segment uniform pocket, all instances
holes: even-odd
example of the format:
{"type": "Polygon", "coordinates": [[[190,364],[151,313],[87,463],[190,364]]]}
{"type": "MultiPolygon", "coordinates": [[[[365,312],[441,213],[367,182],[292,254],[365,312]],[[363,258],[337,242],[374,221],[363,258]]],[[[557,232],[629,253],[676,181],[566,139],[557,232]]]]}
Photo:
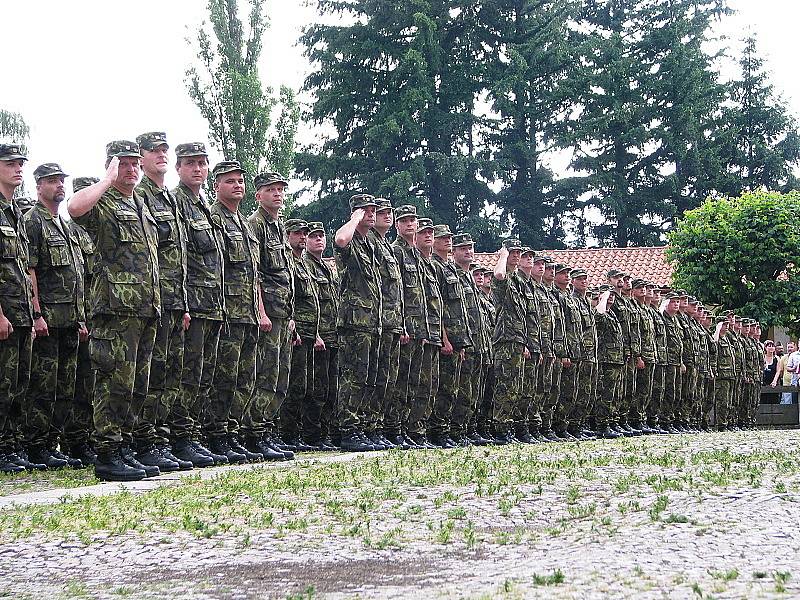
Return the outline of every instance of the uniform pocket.
{"type": "Polygon", "coordinates": [[[18,250],[18,238],[16,230],[10,226],[0,226],[0,250],[3,258],[17,258],[18,250]]]}
{"type": "Polygon", "coordinates": [[[114,214],[119,230],[119,239],[123,242],[139,242],[143,241],[140,229],[141,228],[139,218],[137,214],[129,211],[121,210],[116,210],[114,214]]]}
{"type": "Polygon", "coordinates": [[[142,304],[142,282],[138,276],[132,273],[121,272],[123,273],[109,273],[107,277],[109,288],[109,308],[112,310],[138,310],[142,304]]]}
{"type": "Polygon", "coordinates": [[[98,328],[91,331],[89,342],[89,350],[91,362],[93,368],[104,372],[113,372],[124,358],[124,350],[121,342],[115,332],[98,328]]]}
{"type": "Polygon", "coordinates": [[[230,262],[242,262],[246,260],[245,244],[243,235],[240,231],[226,230],[225,234],[226,238],[227,258],[230,262]]]}
{"type": "Polygon", "coordinates": [[[53,238],[47,241],[48,250],[51,266],[56,267],[71,265],[70,254],[70,250],[65,240],[53,238]]]}
{"type": "Polygon", "coordinates": [[[161,210],[157,211],[151,211],[154,219],[158,237],[159,246],[166,246],[171,245],[177,241],[176,228],[176,221],[174,215],[168,210],[161,210]]]}
{"type": "Polygon", "coordinates": [[[205,219],[189,220],[189,236],[196,250],[201,254],[205,254],[214,250],[215,246],[212,230],[212,225],[205,219]]]}

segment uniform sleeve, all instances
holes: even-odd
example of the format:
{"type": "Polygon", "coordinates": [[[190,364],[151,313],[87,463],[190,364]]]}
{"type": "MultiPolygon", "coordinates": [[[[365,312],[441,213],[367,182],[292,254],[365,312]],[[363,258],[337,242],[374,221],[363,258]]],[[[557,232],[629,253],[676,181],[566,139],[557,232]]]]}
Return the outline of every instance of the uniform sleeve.
{"type": "Polygon", "coordinates": [[[24,225],[28,240],[28,258],[29,268],[37,269],[43,251],[42,244],[42,234],[41,221],[36,212],[36,208],[27,213],[24,219],[24,225]]]}

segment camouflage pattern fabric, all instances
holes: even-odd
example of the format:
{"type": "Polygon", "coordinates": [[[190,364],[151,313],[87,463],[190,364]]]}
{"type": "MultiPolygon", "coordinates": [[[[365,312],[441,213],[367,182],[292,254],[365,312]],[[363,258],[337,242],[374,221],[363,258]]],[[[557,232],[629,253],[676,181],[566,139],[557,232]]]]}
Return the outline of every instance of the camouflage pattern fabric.
{"type": "Polygon", "coordinates": [[[314,353],[313,385],[311,394],[306,394],[307,402],[304,408],[302,430],[306,441],[315,443],[340,434],[336,415],[336,405],[338,390],[338,347],[334,346],[329,348],[326,341],[326,350],[314,353]]]}
{"type": "Polygon", "coordinates": [[[206,409],[210,402],[212,386],[218,361],[218,349],[222,326],[222,320],[193,317],[189,329],[184,332],[184,353],[181,380],[182,393],[171,407],[170,430],[170,441],[192,439],[199,439],[206,409]]]}
{"type": "Polygon", "coordinates": [[[408,392],[410,397],[407,407],[407,411],[405,419],[405,429],[408,434],[417,435],[425,435],[427,428],[427,424],[430,418],[433,404],[433,399],[438,391],[439,383],[439,361],[440,351],[437,345],[425,344],[422,349],[422,355],[420,363],[420,374],[415,387],[408,392]]]}
{"type": "Polygon", "coordinates": [[[361,431],[363,406],[369,387],[374,387],[377,374],[376,364],[371,362],[379,348],[380,340],[377,334],[356,329],[340,328],[339,333],[339,386],[337,414],[341,435],[345,438],[361,431]]]}
{"type": "Polygon", "coordinates": [[[398,374],[395,384],[388,392],[388,400],[384,414],[383,433],[392,436],[400,434],[406,421],[410,406],[413,401],[413,392],[419,387],[419,380],[422,373],[422,365],[424,346],[420,340],[411,339],[407,344],[399,345],[398,374]]]}
{"type": "MultiPolygon", "coordinates": [[[[29,328],[33,325],[30,281],[28,275],[28,243],[26,230],[22,223],[23,216],[16,203],[8,200],[0,193],[0,304],[4,314],[15,328],[29,328]]],[[[11,362],[4,365],[13,368],[11,362]]]]}
{"type": "MultiPolygon", "coordinates": [[[[64,434],[61,439],[62,448],[70,449],[89,442],[92,429],[92,422],[94,387],[94,379],[91,367],[91,361],[89,351],[89,345],[88,340],[79,342],[77,355],[74,399],[71,406],[64,429],[64,434]]],[[[51,448],[54,440],[51,440],[51,448]]]]}
{"type": "Polygon", "coordinates": [[[373,243],[365,236],[356,231],[350,243],[344,248],[335,245],[336,268],[339,274],[341,295],[337,323],[338,330],[347,329],[369,333],[374,336],[379,333],[382,323],[382,303],[379,268],[373,243]]]}
{"type": "Polygon", "coordinates": [[[277,426],[281,407],[286,397],[289,385],[289,375],[292,358],[294,333],[289,331],[289,320],[285,318],[271,317],[272,327],[269,332],[260,331],[258,338],[256,387],[251,409],[253,427],[250,431],[243,427],[247,437],[258,439],[266,433],[277,434],[277,426]]]}
{"type": "Polygon", "coordinates": [[[398,237],[392,245],[392,249],[400,270],[403,286],[403,314],[405,330],[412,339],[421,340],[428,339],[429,335],[427,320],[427,301],[423,284],[423,273],[422,258],[418,250],[413,246],[408,244],[402,237],[398,237]]]}
{"type": "Polygon", "coordinates": [[[389,330],[383,330],[380,341],[380,349],[377,361],[375,387],[371,392],[365,412],[364,430],[368,433],[383,430],[385,418],[388,408],[390,390],[394,390],[398,376],[400,356],[400,333],[389,330]]]}
{"type": "Polygon", "coordinates": [[[29,328],[16,328],[6,340],[0,342],[0,453],[6,453],[14,450],[17,443],[21,441],[22,415],[22,409],[30,377],[32,346],[33,339],[29,328]]]}
{"type": "Polygon", "coordinates": [[[157,330],[152,357],[148,397],[144,407],[139,429],[134,434],[144,448],[154,444],[166,444],[172,436],[173,419],[187,415],[178,405],[182,402],[183,391],[181,385],[181,380],[184,364],[185,334],[183,326],[184,310],[168,310],[162,317],[157,330]]]}
{"type": "Polygon", "coordinates": [[[280,409],[280,436],[285,440],[293,439],[301,435],[301,427],[303,420],[304,410],[308,403],[307,397],[313,395],[313,376],[315,360],[314,340],[306,336],[301,344],[293,347],[291,358],[291,365],[289,373],[289,384],[286,398],[280,409]]]}
{"type": "Polygon", "coordinates": [[[451,355],[439,354],[439,386],[432,403],[431,414],[426,427],[430,436],[440,436],[445,435],[450,431],[451,421],[451,416],[456,400],[460,383],[463,359],[460,352],[454,351],[451,355]]]}
{"type": "Polygon", "coordinates": [[[514,417],[514,408],[519,402],[523,380],[524,356],[524,344],[511,341],[495,345],[494,356],[495,385],[493,403],[493,419],[497,432],[501,434],[510,433],[512,429],[514,417]]]}

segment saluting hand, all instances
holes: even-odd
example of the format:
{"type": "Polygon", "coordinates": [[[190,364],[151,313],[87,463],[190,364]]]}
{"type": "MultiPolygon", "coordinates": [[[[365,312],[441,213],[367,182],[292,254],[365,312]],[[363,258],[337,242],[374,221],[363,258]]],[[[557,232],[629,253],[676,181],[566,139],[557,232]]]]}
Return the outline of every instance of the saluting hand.
{"type": "Polygon", "coordinates": [[[111,160],[107,169],[105,180],[111,184],[116,181],[118,176],[119,158],[115,156],[111,160]]]}
{"type": "Polygon", "coordinates": [[[360,223],[363,218],[365,214],[365,210],[363,208],[359,208],[354,211],[353,212],[351,216],[351,222],[358,223],[360,223]]]}

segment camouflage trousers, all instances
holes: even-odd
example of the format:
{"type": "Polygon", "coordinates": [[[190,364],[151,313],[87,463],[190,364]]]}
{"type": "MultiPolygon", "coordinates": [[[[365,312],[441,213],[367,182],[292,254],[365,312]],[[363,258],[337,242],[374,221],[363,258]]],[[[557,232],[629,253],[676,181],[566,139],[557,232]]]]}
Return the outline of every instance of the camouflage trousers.
{"type": "Polygon", "coordinates": [[[524,352],[525,348],[523,344],[512,342],[501,342],[495,346],[494,351],[495,386],[493,408],[493,420],[497,433],[504,434],[512,431],[514,418],[514,408],[519,404],[522,393],[522,388],[524,373],[524,352]]]}
{"type": "Polygon", "coordinates": [[[622,424],[628,423],[630,416],[635,404],[637,373],[636,365],[634,360],[629,358],[626,362],[623,369],[623,385],[621,397],[616,410],[616,414],[618,421],[622,424]]]}
{"type": "Polygon", "coordinates": [[[336,401],[338,389],[338,349],[335,345],[331,347],[326,343],[326,349],[315,354],[314,358],[313,381],[313,390],[307,397],[309,401],[303,413],[303,433],[307,441],[316,442],[332,436],[338,436],[338,425],[336,421],[336,401]]]}
{"type": "Polygon", "coordinates": [[[30,327],[15,327],[11,334],[6,340],[0,341],[0,453],[5,453],[13,451],[21,440],[22,416],[22,409],[30,377],[32,346],[33,341],[30,327]]]}
{"type": "Polygon", "coordinates": [[[64,435],[62,439],[62,447],[73,448],[79,445],[89,443],[92,426],[92,420],[94,385],[94,379],[91,367],[88,341],[79,342],[77,354],[74,401],[65,426],[64,435]]]}
{"type": "Polygon", "coordinates": [[[209,405],[211,392],[216,369],[219,340],[223,321],[194,317],[184,335],[183,367],[181,376],[182,392],[179,402],[173,405],[170,432],[172,440],[194,438],[198,440],[206,409],[209,405]]]}
{"type": "Polygon", "coordinates": [[[541,415],[534,399],[538,374],[541,365],[539,353],[533,352],[530,357],[524,360],[523,373],[523,380],[521,386],[520,401],[514,410],[513,417],[516,430],[520,432],[538,431],[541,425],[541,415]]]}
{"type": "Polygon", "coordinates": [[[173,407],[180,404],[182,395],[181,381],[184,359],[185,332],[183,326],[183,311],[164,311],[157,330],[151,365],[148,394],[139,426],[134,433],[138,445],[147,447],[168,442],[171,436],[172,421],[186,414],[180,405],[175,412],[173,407]]]}
{"type": "Polygon", "coordinates": [[[740,402],[737,417],[736,424],[740,426],[754,426],[760,400],[760,384],[752,380],[743,384],[742,391],[742,398],[740,402]]]}
{"type": "Polygon", "coordinates": [[[666,426],[671,426],[678,418],[677,408],[680,404],[682,389],[682,374],[680,366],[672,365],[666,365],[664,369],[664,376],[663,399],[661,414],[662,424],[666,426]]]}
{"type": "Polygon", "coordinates": [[[708,374],[707,374],[704,381],[703,386],[702,418],[700,424],[705,428],[710,428],[713,424],[715,400],[715,379],[708,374]]]}
{"type": "Polygon", "coordinates": [[[676,413],[676,420],[685,423],[690,422],[690,417],[696,405],[698,394],[697,390],[699,374],[697,367],[688,365],[681,379],[681,394],[676,413]]]}
{"type": "Polygon", "coordinates": [[[624,365],[605,362],[601,362],[598,367],[599,373],[597,396],[594,411],[595,426],[599,431],[616,422],[614,407],[619,405],[622,393],[624,365]]]}
{"type": "Polygon", "coordinates": [[[461,377],[463,361],[462,352],[454,350],[450,355],[439,354],[439,386],[434,398],[430,417],[427,426],[428,434],[432,436],[440,436],[447,435],[450,430],[452,412],[455,404],[461,377]]]}
{"type": "Polygon", "coordinates": [[[565,369],[561,358],[555,357],[552,363],[550,378],[550,390],[545,405],[545,415],[544,420],[548,428],[547,431],[557,429],[560,424],[558,418],[559,404],[561,397],[562,376],[565,369]]]}
{"type": "Polygon", "coordinates": [[[560,382],[560,394],[555,408],[554,421],[554,425],[557,431],[564,431],[571,428],[571,416],[575,410],[579,391],[578,386],[580,368],[582,361],[578,360],[572,360],[570,367],[562,367],[560,382]]]}
{"type": "Polygon", "coordinates": [[[280,423],[279,428],[280,436],[286,440],[293,439],[301,435],[301,429],[304,411],[307,403],[306,398],[313,394],[313,376],[315,360],[314,344],[316,339],[308,337],[301,337],[302,343],[293,347],[291,355],[291,364],[289,372],[289,382],[286,397],[280,408],[280,423]]]}
{"type": "Polygon", "coordinates": [[[261,438],[265,433],[276,434],[281,406],[286,398],[293,345],[294,333],[289,331],[289,320],[271,317],[272,327],[269,332],[260,331],[258,337],[256,382],[252,407],[254,421],[252,430],[247,432],[248,437],[261,438]]]}
{"type": "Polygon", "coordinates": [[[394,384],[387,391],[388,400],[384,415],[383,432],[391,436],[399,435],[405,423],[413,393],[419,384],[419,378],[421,374],[424,346],[420,340],[411,339],[408,343],[400,345],[398,365],[398,375],[394,384]]]}
{"type": "Polygon", "coordinates": [[[536,412],[539,414],[539,431],[544,432],[548,432],[552,430],[552,423],[554,406],[551,402],[551,395],[554,369],[555,357],[551,355],[544,357],[542,362],[538,370],[534,395],[534,404],[536,412]]]}
{"type": "Polygon", "coordinates": [[[471,424],[470,431],[475,431],[479,433],[484,437],[488,437],[491,433],[492,427],[493,401],[495,382],[495,375],[492,355],[482,355],[482,365],[481,380],[479,386],[477,402],[477,408],[471,424]]]}
{"type": "Polygon", "coordinates": [[[365,408],[363,428],[366,432],[374,432],[383,429],[389,402],[388,399],[390,391],[394,389],[398,377],[400,354],[400,333],[389,331],[383,331],[381,337],[375,386],[370,392],[369,400],[365,408]]]}
{"type": "Polygon", "coordinates": [[[724,428],[732,424],[736,417],[731,412],[734,396],[735,380],[726,378],[717,378],[715,382],[714,423],[717,428],[724,428]]]}
{"type": "Polygon", "coordinates": [[[438,390],[439,384],[439,369],[440,347],[432,344],[424,344],[420,368],[420,373],[415,386],[408,391],[410,398],[405,419],[405,429],[407,433],[417,435],[425,435],[427,428],[427,424],[431,415],[434,398],[438,390]]]}
{"type": "Polygon", "coordinates": [[[220,437],[230,434],[238,434],[240,425],[246,431],[251,429],[252,418],[249,412],[256,380],[256,359],[258,332],[258,325],[250,324],[230,323],[224,326],[220,335],[217,356],[217,366],[215,371],[209,403],[206,410],[203,431],[208,438],[220,437]]]}
{"type": "Polygon", "coordinates": [[[23,415],[25,419],[24,436],[24,446],[31,448],[55,448],[61,437],[73,404],[75,389],[75,378],[79,340],[77,327],[69,328],[50,328],[48,336],[38,337],[33,341],[30,380],[23,409],[23,415]]]}
{"type": "Polygon", "coordinates": [[[570,427],[579,431],[587,427],[587,422],[593,411],[596,397],[597,373],[597,363],[587,360],[581,360],[578,366],[577,385],[577,392],[576,399],[573,411],[568,415],[569,419],[570,427]]]}
{"type": "Polygon", "coordinates": [[[457,437],[465,436],[470,433],[469,428],[478,404],[483,376],[483,359],[481,354],[468,351],[467,349],[461,368],[460,382],[451,414],[450,432],[457,437]]]}
{"type": "Polygon", "coordinates": [[[651,400],[647,407],[647,420],[648,424],[655,426],[663,423],[663,413],[666,365],[660,364],[655,364],[654,368],[652,392],[651,400]]]}
{"type": "Polygon", "coordinates": [[[118,449],[123,442],[130,443],[146,398],[150,374],[150,365],[156,332],[156,318],[127,317],[112,315],[98,315],[94,317],[90,334],[89,348],[95,380],[94,410],[93,414],[94,426],[93,438],[98,455],[118,449]]]}
{"type": "Polygon", "coordinates": [[[648,409],[652,399],[654,383],[655,363],[649,360],[645,362],[644,369],[636,369],[636,380],[634,398],[634,402],[629,413],[629,417],[632,422],[636,424],[645,424],[647,420],[648,409]]]}
{"type": "Polygon", "coordinates": [[[376,332],[368,332],[342,328],[337,331],[339,351],[339,386],[337,402],[337,414],[342,437],[347,439],[361,430],[364,404],[375,383],[377,376],[377,358],[379,353],[380,335],[376,332]]]}

